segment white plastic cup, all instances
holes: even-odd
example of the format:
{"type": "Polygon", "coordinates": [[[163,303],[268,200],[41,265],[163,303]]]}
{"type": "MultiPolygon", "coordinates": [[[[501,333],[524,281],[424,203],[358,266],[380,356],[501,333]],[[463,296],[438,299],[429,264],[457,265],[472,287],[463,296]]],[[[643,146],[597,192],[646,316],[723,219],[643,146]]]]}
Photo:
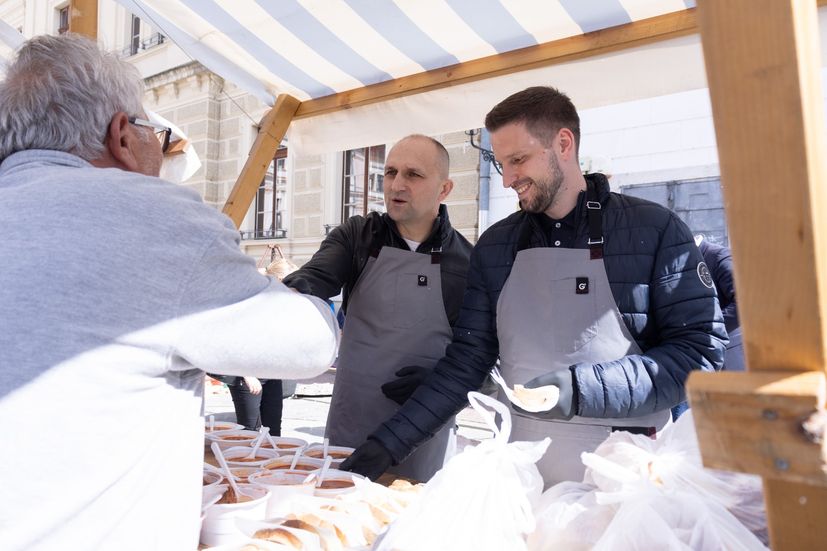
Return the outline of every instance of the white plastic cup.
{"type": "MultiPolygon", "coordinates": [[[[354,448],[339,446],[328,446],[327,453],[332,459],[331,466],[335,468],[338,466],[354,452],[354,448]]],[[[325,459],[324,452],[324,446],[321,444],[313,444],[304,453],[305,456],[323,460],[325,459]]]]}
{"type": "Polygon", "coordinates": [[[253,449],[249,447],[232,447],[227,449],[222,449],[225,460],[230,467],[254,467],[258,469],[267,463],[271,462],[280,456],[277,451],[270,449],[261,449],[257,450],[254,461],[247,458],[253,449]]]}
{"type": "Polygon", "coordinates": [[[205,418],[205,434],[209,434],[213,432],[223,431],[228,430],[237,430],[244,429],[244,426],[240,424],[224,421],[215,421],[213,431],[210,431],[210,427],[209,420],[205,418]]]}
{"type": "Polygon", "coordinates": [[[210,433],[206,433],[205,438],[208,448],[212,442],[216,442],[222,450],[234,447],[246,446],[251,447],[254,441],[259,435],[257,431],[241,430],[226,430],[222,431],[217,431],[210,433]]]}
{"type": "Polygon", "coordinates": [[[259,467],[230,467],[230,470],[233,475],[236,482],[244,484],[249,483],[249,476],[257,472],[261,472],[263,470],[259,467]]]}
{"type": "MultiPolygon", "coordinates": [[[[279,451],[281,455],[294,453],[296,449],[307,446],[308,442],[300,438],[273,436],[271,438],[274,442],[278,451],[279,451]]],[[[265,439],[261,446],[262,448],[273,449],[269,439],[265,439]]]]}
{"type": "MultiPolygon", "coordinates": [[[[299,459],[293,471],[305,473],[305,476],[311,472],[316,471],[322,468],[324,461],[308,457],[302,455],[299,459]]],[[[275,459],[265,463],[262,468],[273,471],[282,470],[290,470],[293,460],[294,455],[283,455],[275,459]]]]}
{"type": "MultiPolygon", "coordinates": [[[[316,486],[314,490],[314,495],[318,497],[332,497],[336,495],[354,492],[356,488],[353,477],[362,479],[365,477],[351,472],[341,471],[334,469],[329,469],[326,474],[320,485],[316,486]]],[[[315,479],[313,483],[319,483],[315,479]]]]}
{"type": "Polygon", "coordinates": [[[248,539],[238,528],[235,522],[236,518],[246,518],[254,520],[263,520],[269,495],[265,488],[248,484],[238,484],[239,492],[254,499],[245,502],[233,504],[215,504],[206,509],[201,527],[200,540],[202,544],[210,547],[242,542],[248,539]]]}
{"type": "Polygon", "coordinates": [[[202,484],[203,488],[213,487],[221,483],[225,478],[219,473],[215,471],[208,470],[204,470],[203,473],[202,484]]]}
{"type": "Polygon", "coordinates": [[[263,488],[269,491],[269,496],[264,517],[269,519],[284,516],[291,512],[291,500],[298,496],[313,496],[315,489],[315,478],[308,482],[304,482],[309,474],[305,472],[298,473],[293,471],[261,471],[250,476],[250,483],[263,488]]]}

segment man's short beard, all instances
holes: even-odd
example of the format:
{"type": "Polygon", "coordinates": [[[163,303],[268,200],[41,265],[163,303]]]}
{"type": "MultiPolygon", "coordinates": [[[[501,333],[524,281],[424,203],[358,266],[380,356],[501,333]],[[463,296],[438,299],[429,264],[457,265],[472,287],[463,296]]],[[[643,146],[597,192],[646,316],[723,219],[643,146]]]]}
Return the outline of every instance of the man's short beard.
{"type": "Polygon", "coordinates": [[[547,211],[552,205],[562,185],[564,178],[563,173],[555,156],[552,151],[550,156],[549,173],[548,177],[541,179],[533,180],[534,192],[534,196],[529,203],[523,204],[521,201],[521,206],[525,211],[533,213],[541,213],[547,211]]]}

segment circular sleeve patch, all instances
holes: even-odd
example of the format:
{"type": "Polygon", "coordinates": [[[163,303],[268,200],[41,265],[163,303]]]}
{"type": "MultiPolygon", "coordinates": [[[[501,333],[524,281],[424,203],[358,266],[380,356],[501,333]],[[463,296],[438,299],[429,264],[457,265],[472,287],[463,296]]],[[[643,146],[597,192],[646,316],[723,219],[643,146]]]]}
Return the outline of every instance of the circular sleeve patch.
{"type": "Polygon", "coordinates": [[[697,271],[700,281],[707,287],[711,289],[714,288],[714,282],[711,274],[705,262],[700,262],[697,267],[697,271]]]}

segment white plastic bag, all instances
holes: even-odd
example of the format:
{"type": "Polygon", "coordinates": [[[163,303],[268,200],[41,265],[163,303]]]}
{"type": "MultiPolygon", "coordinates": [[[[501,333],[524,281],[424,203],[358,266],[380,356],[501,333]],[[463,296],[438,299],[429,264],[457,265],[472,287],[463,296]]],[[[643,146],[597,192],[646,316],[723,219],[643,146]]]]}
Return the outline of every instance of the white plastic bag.
{"type": "Polygon", "coordinates": [[[528,536],[528,551],[583,551],[591,549],[603,534],[615,515],[616,507],[612,505],[603,505],[596,502],[596,492],[594,486],[580,482],[565,481],[553,486],[543,493],[535,510],[537,530],[528,536]]]}
{"type": "MultiPolygon", "coordinates": [[[[699,551],[710,550],[735,551],[766,551],[766,547],[744,526],[724,508],[715,502],[687,492],[664,493],[657,489],[650,492],[639,490],[630,494],[621,504],[612,521],[592,549],[596,551],[648,551],[655,549],[662,551],[699,551]]],[[[598,503],[606,496],[598,493],[598,503]]]]}
{"type": "MultiPolygon", "coordinates": [[[[636,475],[647,478],[656,486],[668,491],[685,491],[712,501],[725,508],[758,537],[763,544],[767,544],[767,526],[761,479],[757,476],[709,469],[703,467],[691,410],[689,410],[674,423],[660,434],[657,440],[625,432],[614,432],[593,453],[627,469],[636,475]]],[[[607,476],[593,469],[587,469],[583,481],[593,484],[600,490],[606,492],[616,492],[622,484],[614,474],[607,476]]]]}
{"type": "Polygon", "coordinates": [[[511,432],[511,415],[508,407],[494,399],[479,393],[471,392],[468,396],[470,404],[477,410],[495,434],[493,439],[485,441],[474,447],[468,447],[454,458],[428,482],[419,499],[408,508],[390,527],[383,538],[373,547],[378,551],[431,551],[441,549],[456,551],[518,551],[526,548],[525,537],[535,529],[532,507],[539,498],[544,483],[535,464],[545,452],[550,442],[548,438],[538,442],[507,442],[511,432]],[[483,405],[499,413],[502,420],[501,427],[497,428],[494,416],[483,405]]]}

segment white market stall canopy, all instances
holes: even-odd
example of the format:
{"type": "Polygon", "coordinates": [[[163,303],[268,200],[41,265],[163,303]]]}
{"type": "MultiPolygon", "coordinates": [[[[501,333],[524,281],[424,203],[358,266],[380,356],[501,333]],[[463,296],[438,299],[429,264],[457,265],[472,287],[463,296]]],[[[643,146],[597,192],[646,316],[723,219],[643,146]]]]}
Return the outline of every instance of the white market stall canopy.
{"type": "Polygon", "coordinates": [[[308,153],[332,151],[390,141],[411,132],[436,134],[479,127],[486,112],[507,94],[533,84],[552,83],[571,95],[579,109],[703,87],[706,83],[692,0],[132,0],[118,0],[121,4],[159,29],[195,60],[272,106],[279,94],[287,94],[302,102],[290,127],[291,146],[308,153]]]}
{"type": "Polygon", "coordinates": [[[24,41],[24,37],[15,29],[0,19],[0,79],[4,76],[7,63],[15,49],[24,41]]]}

